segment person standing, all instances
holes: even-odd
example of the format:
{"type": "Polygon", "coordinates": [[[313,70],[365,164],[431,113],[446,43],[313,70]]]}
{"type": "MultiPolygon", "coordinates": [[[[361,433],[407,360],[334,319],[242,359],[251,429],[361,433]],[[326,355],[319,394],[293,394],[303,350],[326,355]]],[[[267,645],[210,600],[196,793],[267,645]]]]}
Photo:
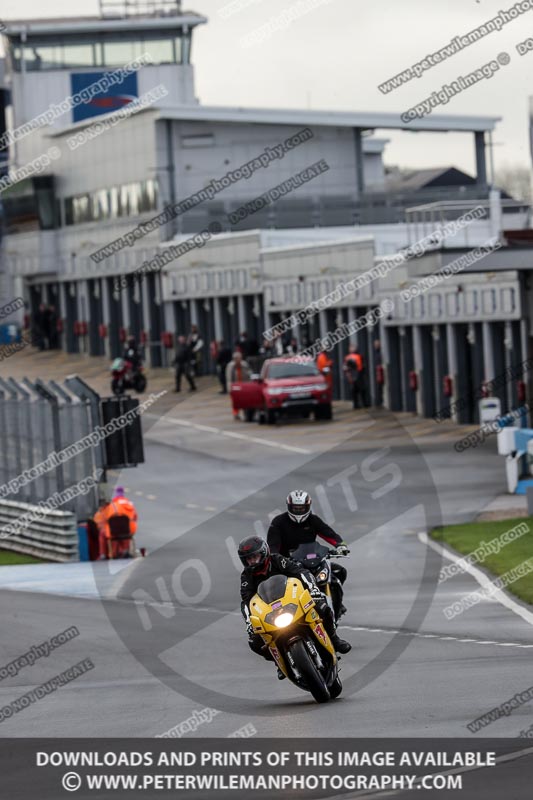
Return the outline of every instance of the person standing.
{"type": "Polygon", "coordinates": [[[219,340],[217,354],[215,361],[216,365],[217,373],[221,386],[220,394],[227,394],[226,368],[232,359],[232,353],[231,348],[228,347],[223,340],[219,340]]]}
{"type": "Polygon", "coordinates": [[[49,348],[52,349],[59,349],[59,336],[57,327],[58,325],[58,317],[57,312],[55,306],[51,305],[48,308],[48,326],[49,348]]]}
{"type": "MultiPolygon", "coordinates": [[[[375,368],[383,366],[381,344],[380,340],[376,339],[373,343],[374,351],[374,362],[375,368]]],[[[383,385],[376,382],[376,406],[382,406],[383,402],[383,385]]]]}
{"type": "Polygon", "coordinates": [[[202,370],[202,362],[204,342],[200,335],[197,325],[193,324],[186,342],[190,348],[190,368],[195,377],[201,374],[202,370]]]}
{"type": "Polygon", "coordinates": [[[242,331],[239,336],[235,343],[235,350],[240,351],[244,359],[247,359],[250,353],[250,344],[248,338],[247,331],[242,331]]]}
{"type": "MultiPolygon", "coordinates": [[[[244,381],[249,381],[251,378],[251,371],[248,363],[244,360],[240,351],[235,351],[233,354],[233,359],[228,364],[226,368],[226,385],[231,387],[232,384],[244,381]]],[[[232,394],[232,411],[234,419],[239,419],[239,411],[235,406],[234,398],[232,394]]]]}
{"type": "Polygon", "coordinates": [[[351,390],[353,409],[357,409],[363,406],[363,388],[362,384],[363,378],[363,359],[355,345],[350,345],[349,351],[344,360],[343,369],[351,390]]]}
{"type": "Polygon", "coordinates": [[[333,387],[333,361],[324,349],[317,357],[316,363],[317,367],[324,376],[327,382],[328,386],[332,391],[333,387]]]}
{"type": "Polygon", "coordinates": [[[175,374],[175,392],[181,392],[181,381],[184,375],[189,385],[189,391],[196,391],[196,386],[191,373],[191,368],[192,350],[191,345],[189,345],[185,336],[181,335],[178,337],[175,357],[172,363],[176,367],[175,374]]]}
{"type": "Polygon", "coordinates": [[[46,307],[44,303],[41,303],[38,308],[37,312],[33,316],[33,325],[35,342],[41,352],[47,348],[47,333],[46,329],[47,325],[47,318],[46,307]]]}

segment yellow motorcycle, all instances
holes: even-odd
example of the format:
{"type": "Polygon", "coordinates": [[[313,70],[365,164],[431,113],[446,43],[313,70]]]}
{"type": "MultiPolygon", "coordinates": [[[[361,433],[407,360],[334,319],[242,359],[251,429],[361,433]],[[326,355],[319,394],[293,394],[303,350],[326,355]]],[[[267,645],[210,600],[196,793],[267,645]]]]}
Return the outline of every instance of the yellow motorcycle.
{"type": "Polygon", "coordinates": [[[289,680],[305,691],[309,691],[317,702],[324,703],[339,696],[342,690],[342,684],[338,675],[338,658],[309,592],[297,578],[275,575],[261,583],[250,603],[250,620],[255,634],[260,634],[278,667],[289,680]]]}

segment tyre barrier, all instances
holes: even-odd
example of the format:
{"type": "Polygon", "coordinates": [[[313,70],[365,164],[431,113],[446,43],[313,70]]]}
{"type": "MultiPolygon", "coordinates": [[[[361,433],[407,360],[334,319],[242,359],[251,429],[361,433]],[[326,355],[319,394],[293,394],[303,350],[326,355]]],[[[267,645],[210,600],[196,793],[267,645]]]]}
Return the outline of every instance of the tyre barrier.
{"type": "Polygon", "coordinates": [[[71,512],[50,509],[45,511],[39,506],[20,502],[10,501],[2,499],[0,503],[0,549],[10,550],[55,562],[65,562],[80,561],[77,522],[75,514],[71,512]],[[18,532],[1,535],[5,526],[12,524],[25,515],[33,513],[39,518],[30,521],[18,532]]]}

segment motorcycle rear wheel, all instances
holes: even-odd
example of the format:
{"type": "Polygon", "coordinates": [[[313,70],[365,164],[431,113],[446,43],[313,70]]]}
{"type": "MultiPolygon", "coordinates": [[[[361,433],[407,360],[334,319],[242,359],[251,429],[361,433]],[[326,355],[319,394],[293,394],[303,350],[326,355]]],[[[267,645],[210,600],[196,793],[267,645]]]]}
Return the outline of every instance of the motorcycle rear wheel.
{"type": "Polygon", "coordinates": [[[327,702],[332,698],[323,678],[311,658],[303,640],[299,639],[291,644],[289,648],[290,649],[294,660],[310,692],[317,703],[323,703],[327,702]]]}
{"type": "Polygon", "coordinates": [[[143,393],[146,389],[147,383],[146,377],[142,374],[136,374],[134,377],[133,382],[135,390],[139,393],[143,393]]]}
{"type": "Polygon", "coordinates": [[[124,388],[122,379],[113,379],[111,383],[111,389],[114,395],[119,396],[124,393],[124,388]]]}

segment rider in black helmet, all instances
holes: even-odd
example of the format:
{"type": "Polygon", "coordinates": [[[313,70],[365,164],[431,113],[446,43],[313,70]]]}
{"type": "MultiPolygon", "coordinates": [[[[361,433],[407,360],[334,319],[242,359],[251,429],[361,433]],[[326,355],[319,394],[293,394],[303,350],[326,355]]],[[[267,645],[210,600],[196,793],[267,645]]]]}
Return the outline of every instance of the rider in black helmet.
{"type": "Polygon", "coordinates": [[[138,346],[134,336],[129,336],[125,347],[123,356],[124,360],[129,361],[132,365],[132,369],[135,373],[142,364],[142,357],[138,346]]]}
{"type": "Polygon", "coordinates": [[[256,653],[262,655],[268,660],[272,660],[271,654],[259,634],[254,634],[250,619],[249,605],[250,601],[257,591],[258,586],[265,580],[273,575],[281,575],[298,578],[309,591],[315,601],[317,610],[336,651],[344,654],[350,651],[351,645],[337,635],[333,615],[323,595],[318,588],[311,573],[304,569],[296,562],[287,557],[276,554],[271,554],[270,549],[266,541],[258,536],[250,536],[239,543],[238,554],[244,568],[241,574],[241,610],[246,623],[250,648],[256,653]]]}

